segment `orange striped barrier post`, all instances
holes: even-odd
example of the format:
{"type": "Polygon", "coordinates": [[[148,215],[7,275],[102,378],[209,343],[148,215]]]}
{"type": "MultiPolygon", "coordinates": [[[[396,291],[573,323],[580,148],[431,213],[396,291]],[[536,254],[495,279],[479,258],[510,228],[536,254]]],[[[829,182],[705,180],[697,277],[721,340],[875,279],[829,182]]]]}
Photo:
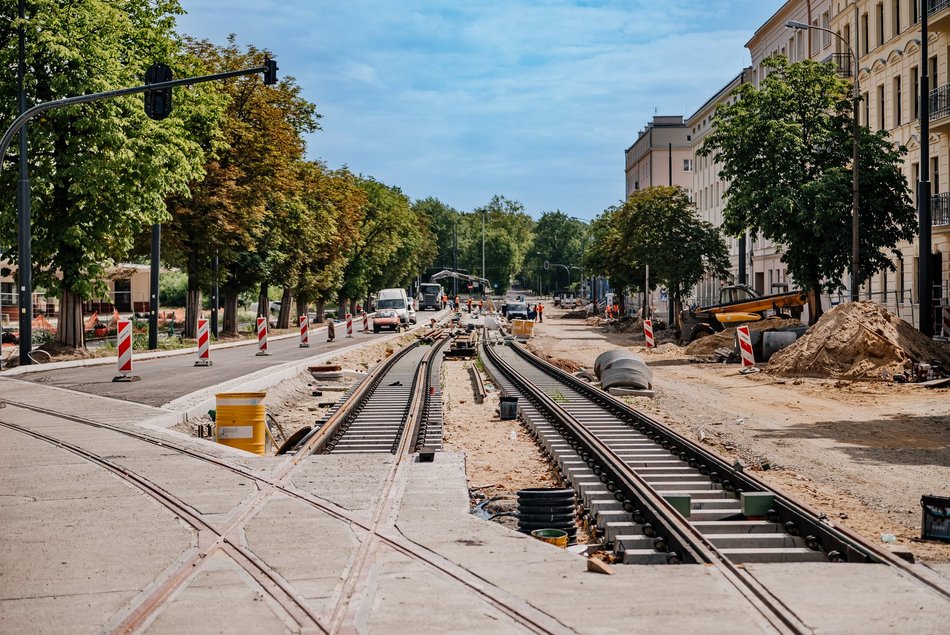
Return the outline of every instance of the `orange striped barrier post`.
{"type": "Polygon", "coordinates": [[[362,314],[363,328],[363,332],[368,334],[369,330],[369,321],[368,314],[364,311],[362,314]]]}
{"type": "Polygon", "coordinates": [[[118,354],[117,363],[117,370],[121,374],[113,378],[113,382],[131,382],[139,378],[131,376],[132,370],[132,321],[119,319],[117,322],[117,350],[118,354]]]}
{"type": "Polygon", "coordinates": [[[300,341],[299,348],[309,348],[309,319],[307,315],[299,315],[300,341]]]}
{"type": "Polygon", "coordinates": [[[268,350],[267,337],[267,330],[268,326],[266,317],[257,317],[257,330],[259,349],[255,356],[269,356],[270,354],[268,350]]]}
{"type": "Polygon", "coordinates": [[[210,353],[210,335],[209,320],[200,318],[197,321],[198,358],[193,365],[197,366],[211,366],[210,353]]]}
{"type": "Polygon", "coordinates": [[[748,326],[741,326],[737,328],[737,336],[739,344],[741,359],[743,368],[751,367],[755,366],[755,362],[750,333],[748,326]]]}
{"type": "Polygon", "coordinates": [[[942,308],[942,333],[944,337],[950,337],[950,306],[942,308]]]}
{"type": "Polygon", "coordinates": [[[347,333],[346,338],[353,338],[353,325],[352,314],[346,313],[346,325],[347,333]]]}
{"type": "Polygon", "coordinates": [[[643,321],[644,335],[645,339],[647,348],[654,348],[655,346],[654,332],[653,331],[652,320],[647,319],[643,321]]]}

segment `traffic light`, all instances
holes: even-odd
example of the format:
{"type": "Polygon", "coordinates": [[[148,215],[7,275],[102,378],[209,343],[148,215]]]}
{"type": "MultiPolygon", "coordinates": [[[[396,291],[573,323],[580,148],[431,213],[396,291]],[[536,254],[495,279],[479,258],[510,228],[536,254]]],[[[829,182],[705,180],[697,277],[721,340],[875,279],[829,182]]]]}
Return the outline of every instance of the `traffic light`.
{"type": "Polygon", "coordinates": [[[276,61],[265,57],[264,67],[265,65],[264,75],[264,79],[263,81],[265,85],[273,85],[277,83],[277,73],[278,67],[276,61]]]}
{"type": "MultiPolygon", "coordinates": [[[[146,115],[152,119],[159,120],[167,118],[172,110],[172,88],[157,89],[144,92],[144,106],[146,115]]],[[[163,64],[154,64],[147,69],[145,76],[145,84],[151,84],[170,81],[173,79],[171,68],[163,64]]]]}

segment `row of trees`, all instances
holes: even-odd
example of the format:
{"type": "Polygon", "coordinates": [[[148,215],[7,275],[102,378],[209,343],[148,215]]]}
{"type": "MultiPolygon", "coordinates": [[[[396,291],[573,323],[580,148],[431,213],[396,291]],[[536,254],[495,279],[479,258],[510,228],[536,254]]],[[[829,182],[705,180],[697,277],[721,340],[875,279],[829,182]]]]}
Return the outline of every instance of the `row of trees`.
{"type": "MultiPolygon", "coordinates": [[[[852,108],[850,83],[838,77],[833,66],[806,60],[792,64],[779,55],[765,61],[771,71],[759,86],[743,83],[733,93],[737,98],[718,106],[713,127],[698,152],[721,165],[720,176],[726,183],[722,231],[731,236],[763,236],[777,246],[790,275],[809,298],[812,323],[822,314],[819,293],[842,290],[844,272],[850,268],[852,229],[852,108]]],[[[608,209],[593,222],[586,263],[591,272],[609,277],[614,286],[643,289],[646,264],[650,267],[650,280],[669,289],[675,304],[705,275],[726,279],[728,275],[727,251],[720,230],[701,220],[691,199],[677,188],[656,187],[634,193],[625,203],[608,209]]],[[[862,127],[859,134],[860,193],[859,282],[864,283],[882,269],[894,270],[893,258],[900,259],[899,244],[914,239],[917,223],[908,185],[900,167],[907,148],[895,144],[886,132],[862,127]]]]}
{"type": "MultiPolygon", "coordinates": [[[[34,283],[60,298],[61,316],[56,340],[65,345],[82,346],[81,302],[105,294],[105,268],[111,263],[148,256],[150,226],[162,225],[162,261],[187,273],[186,334],[192,336],[203,296],[217,278],[223,293],[224,333],[236,333],[239,295],[256,292],[261,312],[267,310],[270,288],[279,287],[282,298],[278,326],[289,327],[291,306],[356,303],[378,288],[404,286],[432,266],[451,267],[454,244],[459,267],[497,281],[501,292],[539,250],[533,246],[536,225],[520,203],[498,196],[469,213],[462,213],[433,198],[411,201],[399,188],[306,158],[305,135],[319,130],[320,115],[291,76],[269,87],[256,75],[175,90],[173,114],[162,122],[145,117],[140,95],[51,111],[29,127],[30,175],[32,190],[34,283]],[[482,268],[482,222],[485,226],[485,272],[482,268]]],[[[55,3],[31,3],[25,22],[28,102],[33,103],[140,84],[146,68],[153,63],[166,63],[178,78],[260,66],[267,51],[239,46],[232,35],[224,45],[180,36],[175,30],[175,16],[183,12],[177,0],[164,0],[118,4],[101,0],[78,0],[65,9],[55,3]]],[[[0,200],[0,246],[14,261],[16,153],[5,156],[0,185],[9,195],[0,200]]],[[[0,21],[0,65],[12,79],[16,73],[18,19],[0,21]]],[[[13,81],[0,83],[0,120],[10,122],[17,114],[17,90],[13,81]]],[[[16,16],[15,0],[0,0],[4,16],[16,16]]],[[[542,218],[538,237],[551,236],[542,218]]],[[[545,258],[561,258],[555,247],[545,258]]]]}

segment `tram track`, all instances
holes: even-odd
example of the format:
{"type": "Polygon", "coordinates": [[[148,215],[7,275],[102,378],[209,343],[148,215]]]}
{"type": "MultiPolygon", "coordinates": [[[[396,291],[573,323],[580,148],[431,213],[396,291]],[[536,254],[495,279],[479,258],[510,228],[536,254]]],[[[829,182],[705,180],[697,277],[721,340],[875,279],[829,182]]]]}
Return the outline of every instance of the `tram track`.
{"type": "MultiPolygon", "coordinates": [[[[205,521],[199,512],[145,476],[95,452],[36,430],[0,419],[0,426],[32,437],[72,453],[113,473],[162,505],[196,532],[199,544],[181,562],[128,607],[109,630],[115,633],[137,632],[147,625],[178,590],[188,585],[212,554],[222,553],[253,578],[261,591],[274,599],[301,632],[339,633],[352,629],[360,589],[366,586],[368,565],[382,548],[390,549],[473,591],[482,600],[530,631],[540,633],[563,633],[572,631],[551,616],[402,535],[394,525],[400,493],[398,476],[407,468],[415,448],[426,443],[426,430],[436,424],[429,416],[442,410],[431,404],[438,391],[430,390],[433,379],[438,386],[438,364],[428,365],[440,352],[441,346],[432,346],[418,365],[412,401],[406,413],[406,423],[371,520],[297,488],[290,481],[296,467],[317,451],[331,428],[306,440],[269,475],[128,427],[91,420],[9,400],[8,405],[123,435],[218,467],[255,482],[260,490],[244,503],[236,517],[222,524],[205,521]],[[249,523],[278,493],[303,502],[334,519],[367,533],[353,559],[331,615],[317,614],[288,582],[240,542],[239,535],[249,523]]],[[[397,354],[390,365],[382,364],[350,396],[354,403],[372,393],[371,389],[402,356],[397,354]]],[[[336,410],[340,418],[346,417],[349,408],[344,403],[336,410]]]]}
{"type": "Polygon", "coordinates": [[[696,563],[716,566],[778,631],[809,632],[808,628],[747,570],[746,563],[838,562],[859,564],[876,563],[899,569],[901,574],[947,599],[950,595],[945,586],[892,554],[881,550],[845,527],[833,525],[824,516],[804,506],[742,470],[742,465],[732,465],[612,396],[534,356],[521,345],[513,342],[482,345],[483,362],[505,393],[523,397],[522,416],[565,478],[574,488],[593,524],[621,562],[648,564],[696,563]]]}

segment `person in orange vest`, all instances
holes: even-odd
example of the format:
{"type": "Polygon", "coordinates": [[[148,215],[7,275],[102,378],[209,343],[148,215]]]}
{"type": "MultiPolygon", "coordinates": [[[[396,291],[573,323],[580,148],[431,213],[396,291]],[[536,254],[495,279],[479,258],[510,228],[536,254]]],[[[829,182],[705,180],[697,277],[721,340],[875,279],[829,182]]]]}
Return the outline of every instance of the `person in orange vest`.
{"type": "Polygon", "coordinates": [[[467,300],[467,305],[468,311],[471,315],[473,301],[471,297],[470,296],[467,300]]]}
{"type": "Polygon", "coordinates": [[[604,309],[605,313],[605,317],[609,320],[611,317],[612,306],[608,304],[606,304],[604,309]]]}
{"type": "Polygon", "coordinates": [[[443,311],[446,307],[447,303],[447,297],[445,293],[443,293],[441,297],[441,303],[443,311]]]}
{"type": "Polygon", "coordinates": [[[480,314],[483,313],[484,305],[484,303],[482,299],[480,299],[478,303],[479,311],[480,314]]]}
{"type": "Polygon", "coordinates": [[[620,308],[619,303],[615,303],[613,309],[614,317],[619,318],[621,314],[620,313],[620,308]]]}
{"type": "Polygon", "coordinates": [[[538,322],[543,322],[543,314],[544,308],[543,304],[539,303],[538,304],[536,308],[537,312],[538,322]]]}
{"type": "Polygon", "coordinates": [[[456,295],[454,299],[454,310],[459,311],[460,313],[461,309],[460,299],[458,295],[456,295]]]}

